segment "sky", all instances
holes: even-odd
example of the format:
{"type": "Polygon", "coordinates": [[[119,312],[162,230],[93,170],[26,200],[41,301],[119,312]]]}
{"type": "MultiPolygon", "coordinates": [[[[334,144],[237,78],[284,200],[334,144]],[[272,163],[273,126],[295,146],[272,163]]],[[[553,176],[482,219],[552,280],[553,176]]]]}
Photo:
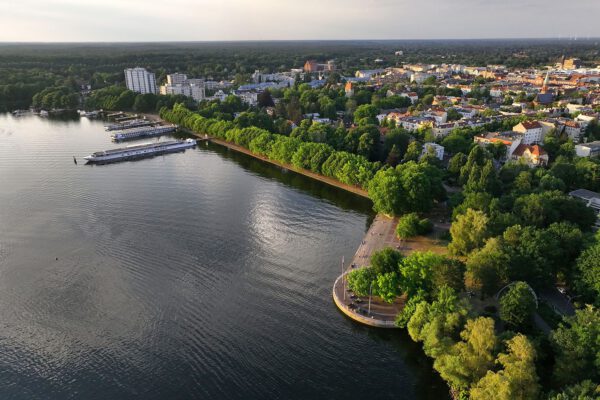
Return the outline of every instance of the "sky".
{"type": "Polygon", "coordinates": [[[507,38],[531,38],[600,37],[600,0],[450,0],[160,0],[0,0],[0,42],[97,42],[256,40],[383,39],[507,38]]]}

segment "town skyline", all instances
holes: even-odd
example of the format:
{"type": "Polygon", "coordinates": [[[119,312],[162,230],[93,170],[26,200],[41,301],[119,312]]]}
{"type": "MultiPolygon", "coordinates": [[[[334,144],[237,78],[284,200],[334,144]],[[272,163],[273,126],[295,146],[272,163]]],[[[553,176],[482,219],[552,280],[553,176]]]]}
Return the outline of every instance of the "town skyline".
{"type": "Polygon", "coordinates": [[[600,5],[592,0],[578,1],[576,13],[555,12],[563,5],[557,1],[530,0],[525,2],[482,2],[478,0],[465,0],[445,5],[432,0],[421,1],[418,6],[406,1],[375,0],[368,3],[336,0],[324,5],[313,0],[303,3],[301,7],[290,1],[261,0],[250,3],[240,0],[229,0],[216,4],[206,1],[173,0],[167,7],[159,3],[134,0],[125,3],[111,0],[101,2],[94,0],[83,4],[70,0],[56,0],[49,2],[38,0],[24,0],[17,4],[0,0],[0,23],[5,28],[0,34],[0,42],[154,42],[199,41],[320,40],[408,40],[479,39],[600,38],[600,29],[593,19],[600,9],[600,5]]]}

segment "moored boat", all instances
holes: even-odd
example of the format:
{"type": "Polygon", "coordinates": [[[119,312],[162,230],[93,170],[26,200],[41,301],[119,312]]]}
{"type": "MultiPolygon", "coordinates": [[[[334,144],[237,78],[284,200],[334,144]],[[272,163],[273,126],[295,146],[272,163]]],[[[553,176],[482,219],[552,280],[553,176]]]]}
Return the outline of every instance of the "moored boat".
{"type": "Polygon", "coordinates": [[[122,148],[111,149],[97,152],[83,158],[89,163],[107,163],[131,159],[149,157],[160,154],[181,151],[196,146],[196,141],[193,139],[188,139],[184,140],[176,140],[153,143],[149,143],[138,145],[134,145],[122,148]]]}
{"type": "Polygon", "coordinates": [[[177,127],[176,125],[169,125],[165,126],[144,127],[124,130],[116,132],[111,135],[112,139],[116,141],[123,140],[145,137],[159,136],[176,131],[177,127]]]}

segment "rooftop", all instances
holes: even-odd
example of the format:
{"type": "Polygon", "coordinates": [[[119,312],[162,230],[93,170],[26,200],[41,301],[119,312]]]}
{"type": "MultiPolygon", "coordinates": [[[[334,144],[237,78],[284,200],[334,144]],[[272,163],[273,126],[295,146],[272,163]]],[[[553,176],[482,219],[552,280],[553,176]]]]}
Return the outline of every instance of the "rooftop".
{"type": "Polygon", "coordinates": [[[590,199],[595,198],[600,200],[600,194],[586,189],[577,189],[575,190],[570,192],[569,195],[573,197],[575,197],[589,201],[590,199]]]}

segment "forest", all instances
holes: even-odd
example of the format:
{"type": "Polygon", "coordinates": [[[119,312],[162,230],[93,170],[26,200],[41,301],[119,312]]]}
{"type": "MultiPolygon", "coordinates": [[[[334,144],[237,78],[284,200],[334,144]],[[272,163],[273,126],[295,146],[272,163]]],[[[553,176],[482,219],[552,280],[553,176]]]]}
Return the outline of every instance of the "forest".
{"type": "MultiPolygon", "coordinates": [[[[523,67],[543,65],[557,61],[563,54],[591,61],[599,59],[597,43],[593,40],[541,40],[449,40],[427,41],[314,41],[222,42],[142,43],[36,44],[0,44],[0,111],[26,108],[31,105],[35,94],[52,87],[60,87],[62,92],[69,90],[69,95],[79,92],[81,85],[90,85],[92,90],[124,84],[123,69],[136,66],[145,67],[156,73],[157,81],[162,82],[168,73],[181,72],[190,76],[218,80],[225,79],[243,81],[256,70],[267,72],[287,71],[293,68],[301,68],[307,59],[327,60],[334,59],[341,74],[351,74],[357,69],[396,65],[415,62],[430,63],[460,63],[470,65],[504,64],[510,67],[523,67]],[[394,55],[397,50],[404,51],[402,56],[394,55]]],[[[70,103],[59,99],[58,104],[70,103]]]]}

